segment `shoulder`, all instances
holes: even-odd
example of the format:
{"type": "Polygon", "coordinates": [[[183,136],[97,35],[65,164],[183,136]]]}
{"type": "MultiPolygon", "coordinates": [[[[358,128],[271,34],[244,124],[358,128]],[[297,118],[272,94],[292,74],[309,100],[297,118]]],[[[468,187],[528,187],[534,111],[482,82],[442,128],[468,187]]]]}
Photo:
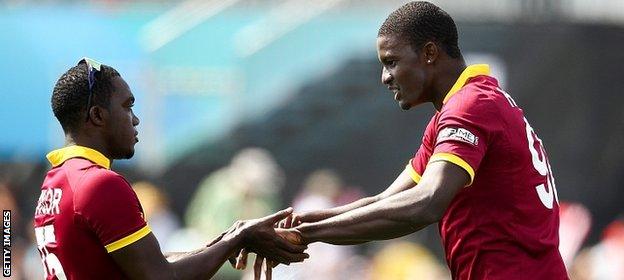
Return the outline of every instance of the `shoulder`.
{"type": "Polygon", "coordinates": [[[129,183],[120,175],[113,171],[97,167],[91,167],[85,173],[81,179],[79,184],[74,193],[74,198],[77,204],[77,205],[86,204],[95,199],[99,200],[113,197],[118,198],[130,195],[131,196],[133,192],[129,183]]]}
{"type": "Polygon", "coordinates": [[[505,98],[501,92],[495,79],[488,76],[478,76],[470,79],[468,83],[445,103],[440,112],[440,121],[449,118],[460,118],[466,121],[473,122],[493,123],[499,119],[501,105],[505,98]]]}
{"type": "Polygon", "coordinates": [[[117,173],[111,170],[106,169],[99,167],[92,167],[85,175],[81,182],[84,187],[96,188],[109,187],[114,187],[112,188],[121,187],[129,187],[129,184],[124,177],[117,173]]]}
{"type": "Polygon", "coordinates": [[[485,109],[492,109],[495,107],[500,94],[498,91],[498,87],[494,79],[488,76],[476,76],[478,77],[471,78],[468,83],[453,96],[448,101],[443,107],[441,111],[442,114],[450,112],[477,111],[485,109]]]}

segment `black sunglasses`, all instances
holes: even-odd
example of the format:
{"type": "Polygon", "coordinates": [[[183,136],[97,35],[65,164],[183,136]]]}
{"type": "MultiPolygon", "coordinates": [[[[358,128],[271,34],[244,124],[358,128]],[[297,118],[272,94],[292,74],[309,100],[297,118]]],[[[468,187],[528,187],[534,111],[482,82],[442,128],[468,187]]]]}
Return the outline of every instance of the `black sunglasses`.
{"type": "Polygon", "coordinates": [[[78,64],[79,65],[83,63],[87,64],[88,71],[88,75],[89,93],[87,105],[87,116],[86,121],[89,121],[90,116],[89,111],[92,106],[92,103],[93,87],[95,83],[95,73],[101,70],[101,63],[92,59],[85,57],[79,61],[78,64]]]}

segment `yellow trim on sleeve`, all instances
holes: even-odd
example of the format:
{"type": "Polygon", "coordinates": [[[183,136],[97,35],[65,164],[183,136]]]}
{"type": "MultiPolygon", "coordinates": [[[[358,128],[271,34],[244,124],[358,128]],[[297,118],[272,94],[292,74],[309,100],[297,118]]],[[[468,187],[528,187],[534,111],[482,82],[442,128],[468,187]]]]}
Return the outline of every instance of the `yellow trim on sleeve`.
{"type": "Polygon", "coordinates": [[[59,149],[49,152],[46,156],[48,160],[52,165],[54,167],[60,165],[70,158],[81,157],[91,161],[107,169],[110,169],[110,160],[100,152],[94,149],[77,145],[70,146],[59,149]]]}
{"type": "Polygon", "coordinates": [[[472,184],[475,174],[474,170],[468,163],[458,156],[450,153],[437,153],[433,155],[432,155],[429,161],[429,163],[435,162],[438,161],[445,161],[453,163],[466,170],[470,177],[470,181],[468,185],[468,186],[472,184]]]}
{"type": "Polygon", "coordinates": [[[455,83],[446,95],[443,101],[443,105],[457,92],[463,87],[468,79],[476,76],[483,75],[489,75],[490,73],[489,65],[485,64],[474,64],[476,65],[471,65],[464,69],[455,83]]]}
{"type": "Polygon", "coordinates": [[[418,174],[414,169],[412,165],[412,160],[410,160],[406,166],[406,170],[407,170],[409,175],[413,180],[414,182],[418,184],[421,179],[421,175],[418,174]]]}
{"type": "Polygon", "coordinates": [[[122,248],[135,242],[142,238],[151,232],[151,230],[147,225],[135,232],[125,237],[111,243],[105,246],[105,250],[106,249],[108,253],[110,253],[122,248]]]}

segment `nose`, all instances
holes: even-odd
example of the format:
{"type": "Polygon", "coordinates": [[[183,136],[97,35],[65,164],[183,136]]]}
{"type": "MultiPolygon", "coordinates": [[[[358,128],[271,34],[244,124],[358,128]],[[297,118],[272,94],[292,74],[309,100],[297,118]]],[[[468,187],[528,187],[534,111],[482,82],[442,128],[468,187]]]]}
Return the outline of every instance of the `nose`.
{"type": "Polygon", "coordinates": [[[392,81],[392,77],[390,73],[386,68],[387,67],[383,67],[382,69],[381,82],[384,84],[388,85],[392,81]]]}
{"type": "Polygon", "coordinates": [[[133,126],[138,126],[140,122],[139,118],[133,113],[133,121],[132,119],[133,126]]]}

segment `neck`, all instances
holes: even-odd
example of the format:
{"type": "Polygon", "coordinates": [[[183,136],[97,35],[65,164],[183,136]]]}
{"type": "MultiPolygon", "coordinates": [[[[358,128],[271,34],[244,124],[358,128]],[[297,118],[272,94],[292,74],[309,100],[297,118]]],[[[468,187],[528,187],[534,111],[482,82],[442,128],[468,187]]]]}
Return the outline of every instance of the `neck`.
{"type": "Polygon", "coordinates": [[[440,111],[443,105],[443,101],[449,91],[455,83],[463,71],[466,67],[463,57],[456,59],[449,59],[448,63],[441,63],[441,65],[445,65],[444,68],[440,69],[438,75],[440,78],[434,81],[434,90],[433,99],[432,103],[437,111],[440,111]]]}
{"type": "Polygon", "coordinates": [[[104,144],[100,139],[103,139],[100,137],[94,137],[90,135],[86,135],[82,133],[73,133],[69,132],[65,134],[65,142],[64,146],[68,146],[77,145],[89,148],[96,150],[101,153],[105,156],[111,161],[111,166],[113,161],[108,150],[104,144]]]}

